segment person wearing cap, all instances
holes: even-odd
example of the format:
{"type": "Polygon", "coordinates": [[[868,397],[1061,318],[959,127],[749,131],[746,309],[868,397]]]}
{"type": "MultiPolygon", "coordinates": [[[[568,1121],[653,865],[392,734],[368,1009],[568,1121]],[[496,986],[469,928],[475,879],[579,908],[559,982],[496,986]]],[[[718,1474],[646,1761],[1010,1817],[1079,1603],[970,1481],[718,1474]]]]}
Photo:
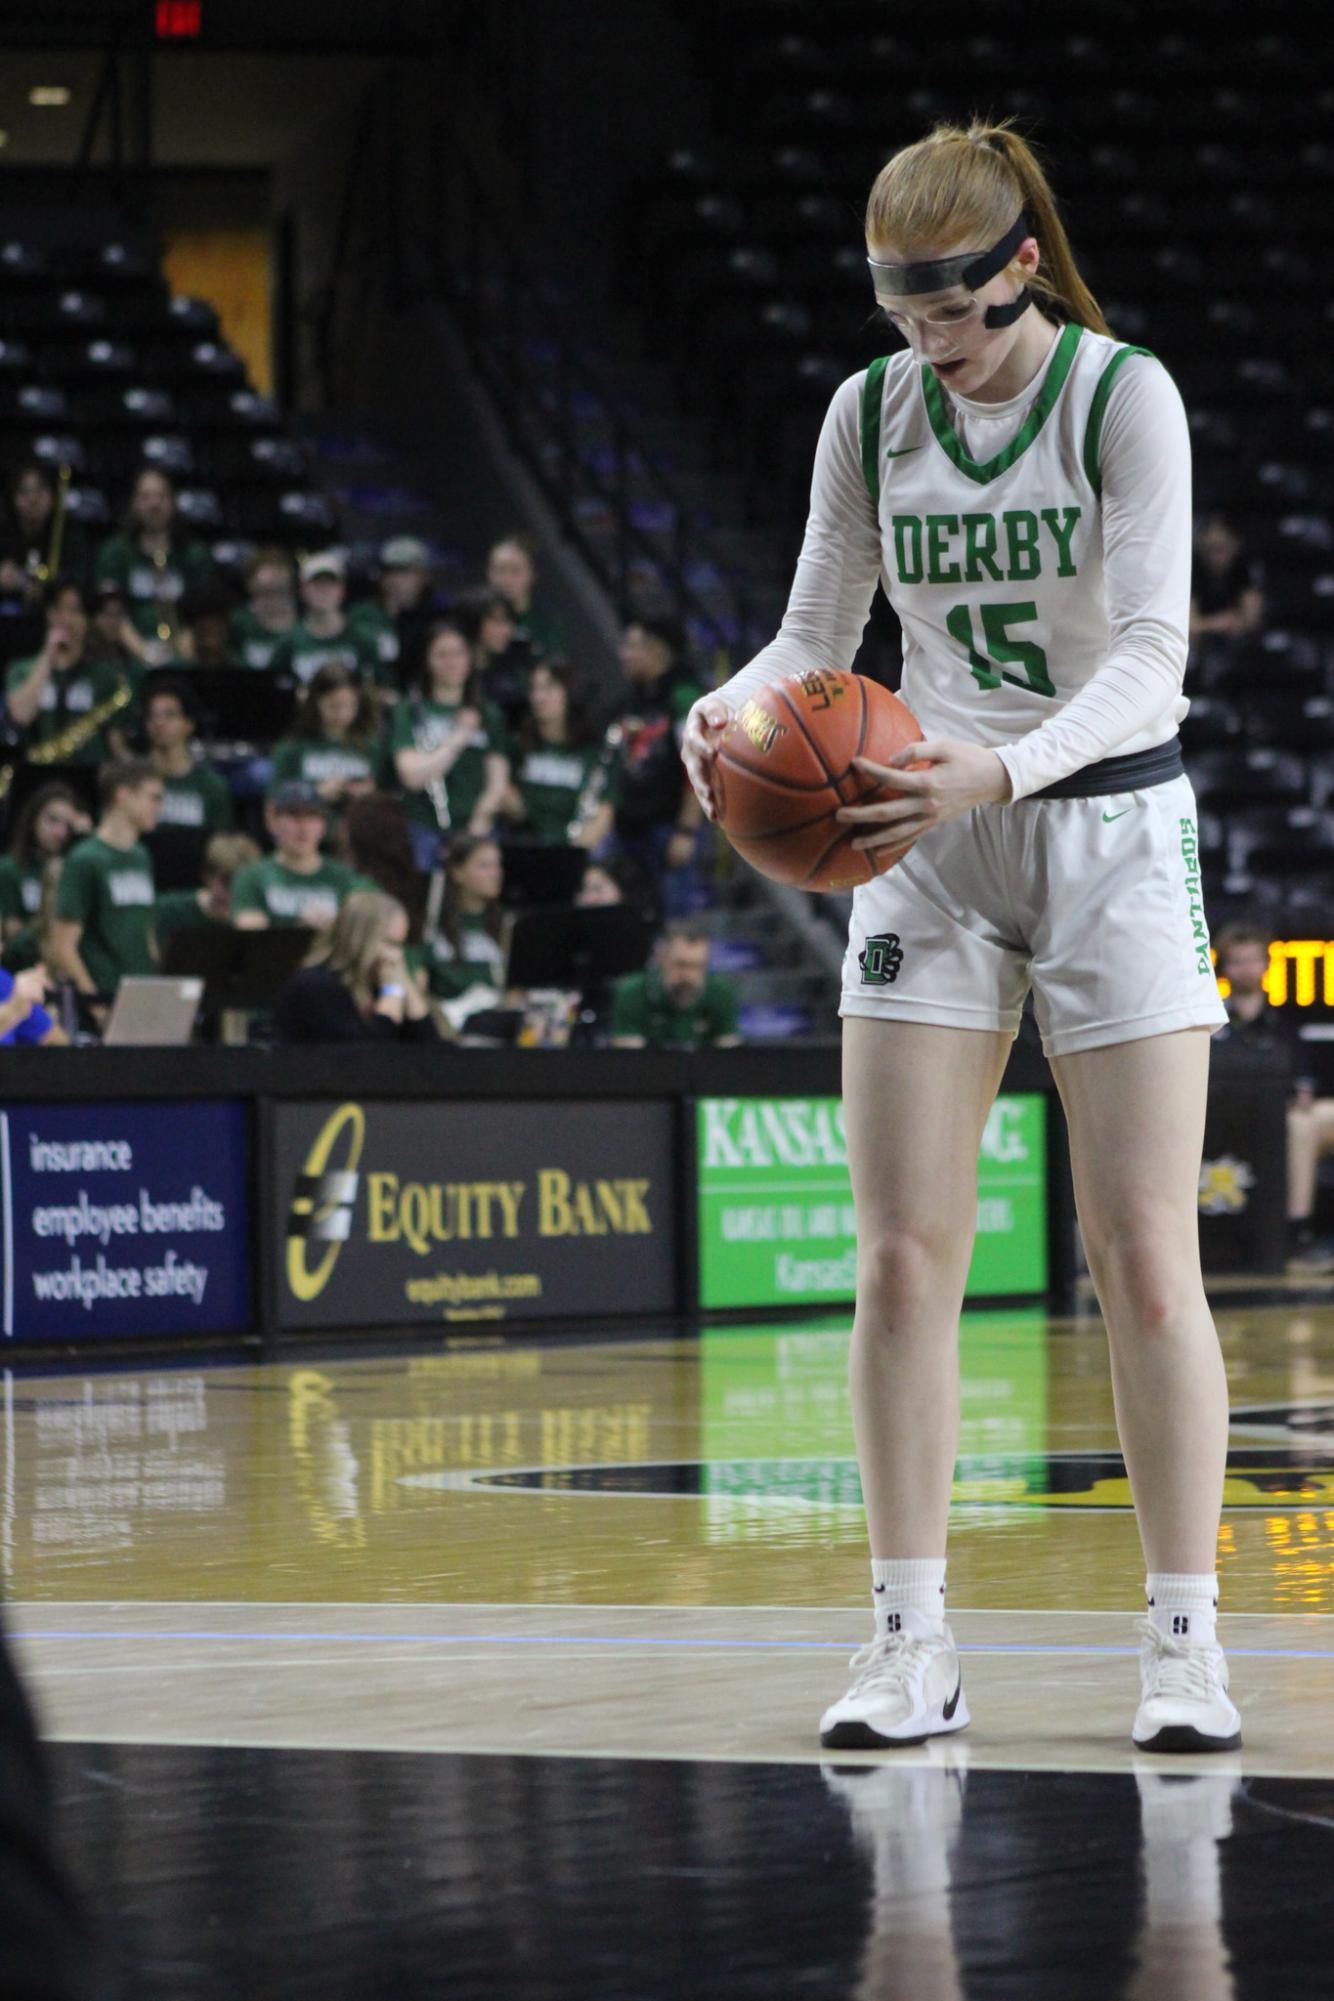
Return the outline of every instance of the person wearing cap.
{"type": "Polygon", "coordinates": [[[276,545],[257,549],[246,564],[243,572],[248,603],[231,613],[228,630],[229,664],[255,671],[269,671],[278,645],[294,631],[298,615],[295,594],[295,565],[289,551],[276,545]]]}
{"type": "Polygon", "coordinates": [[[273,853],[240,869],[232,881],[232,911],[237,928],[255,929],[302,924],[320,930],[332,922],[345,896],[360,882],[348,865],[325,857],[320,850],[326,829],[325,809],[315,786],[297,779],[279,785],[269,797],[265,823],[274,845],[273,853]]]}
{"type": "Polygon", "coordinates": [[[379,577],[375,596],[351,606],[348,620],[359,627],[374,643],[382,668],[398,681],[402,662],[417,656],[436,611],[433,592],[431,554],[426,544],[415,536],[403,535],[385,540],[379,552],[379,577]]]}
{"type": "Polygon", "coordinates": [[[299,585],[302,613],[291,632],[276,646],[269,665],[274,674],[307,685],[323,666],[340,665],[373,685],[384,682],[384,670],[373,642],[345,611],[346,560],[340,551],[328,550],[307,556],[300,564],[299,585]]]}

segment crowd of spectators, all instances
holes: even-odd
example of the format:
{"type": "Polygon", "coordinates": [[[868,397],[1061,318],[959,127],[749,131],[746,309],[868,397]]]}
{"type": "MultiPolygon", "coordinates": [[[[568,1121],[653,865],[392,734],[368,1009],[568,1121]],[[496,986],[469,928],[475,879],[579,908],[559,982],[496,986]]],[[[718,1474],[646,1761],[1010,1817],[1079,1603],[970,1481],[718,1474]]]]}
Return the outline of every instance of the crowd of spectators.
{"type": "Polygon", "coordinates": [[[664,922],[696,915],[711,902],[709,835],[679,759],[680,728],[700,688],[674,620],[636,616],[623,629],[615,698],[569,657],[560,621],[542,600],[533,542],[516,531],[492,544],[474,584],[441,601],[428,546],[411,535],[387,539],[372,574],[352,575],[343,549],[257,548],[237,573],[222,570],[181,516],[170,475],[146,466],[131,483],[123,525],[96,547],[56,515],[56,486],[44,465],[24,464],[9,479],[0,549],[0,657],[4,672],[5,855],[0,862],[0,958],[20,997],[57,999],[72,1035],[96,1038],[124,977],[185,968],[202,933],[306,928],[307,961],[248,1025],[258,1038],[347,1040],[464,1033],[560,1040],[577,1018],[587,1039],[697,1041],[735,1035],[735,998],[720,1006],[719,976],[708,975],[709,1005],[666,999],[709,945],[705,933],[671,934],[630,998],[602,979],[548,1007],[535,1034],[528,997],[507,980],[507,947],[517,901],[506,878],[519,850],[564,853],[574,868],[515,873],[542,900],[583,910],[625,903],[664,922]],[[159,881],[171,840],[193,843],[189,881],[159,881]],[[647,980],[651,1029],[625,1027],[644,1013],[647,980]]]}

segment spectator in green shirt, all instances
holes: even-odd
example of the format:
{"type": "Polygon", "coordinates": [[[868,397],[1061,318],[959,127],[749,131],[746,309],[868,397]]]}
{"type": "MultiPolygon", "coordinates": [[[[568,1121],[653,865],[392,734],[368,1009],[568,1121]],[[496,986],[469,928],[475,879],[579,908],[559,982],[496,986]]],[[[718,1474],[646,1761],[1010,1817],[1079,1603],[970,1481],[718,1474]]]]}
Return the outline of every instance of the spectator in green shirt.
{"type": "Polygon", "coordinates": [[[279,644],[293,633],[298,617],[295,593],[295,565],[289,551],[275,546],[257,549],[244,568],[247,605],[232,612],[229,622],[228,648],[230,664],[257,671],[270,671],[279,644]]]}
{"type": "Polygon", "coordinates": [[[392,536],[382,544],[379,554],[379,576],[375,596],[350,607],[349,619],[360,626],[374,643],[383,671],[392,676],[396,685],[400,685],[403,665],[419,657],[431,623],[438,614],[434,599],[431,553],[426,544],[415,536],[392,536]]]}
{"type": "Polygon", "coordinates": [[[488,838],[462,834],[452,840],[445,855],[445,890],[438,932],[426,940],[426,964],[429,989],[436,998],[452,1002],[473,986],[483,986],[498,994],[504,983],[505,955],[500,897],[504,877],[499,846],[488,838]]]}
{"type": "Polygon", "coordinates": [[[385,674],[373,641],[345,612],[346,563],[339,551],[327,550],[307,557],[299,568],[302,615],[290,633],[277,645],[270,663],[271,672],[307,685],[323,666],[338,665],[368,682],[393,690],[396,684],[392,673],[385,674]]]}
{"type": "Polygon", "coordinates": [[[6,676],[6,703],[10,720],[25,732],[28,750],[41,746],[48,761],[94,766],[129,754],[124,724],[133,699],[130,682],[106,662],[93,659],[88,651],[89,619],[82,590],[68,579],[57,579],[48,589],[46,604],[46,636],[36,657],[12,663],[6,676]]]}
{"type": "Polygon", "coordinates": [[[472,651],[456,621],[446,617],[433,626],[425,654],[419,691],[400,702],[391,720],[389,741],[420,869],[433,867],[442,833],[466,832],[478,837],[490,835],[510,781],[509,743],[501,715],[481,698],[472,651]]]}
{"type": "Polygon", "coordinates": [[[624,1048],[685,1048],[734,1046],[741,1040],[737,1030],[737,1000],[731,980],[708,969],[710,941],[706,928],[689,918],[675,920],[666,926],[645,972],[626,976],[616,982],[613,996],[611,1030],[613,1046],[624,1048]]]}
{"type": "Polygon", "coordinates": [[[78,797],[63,783],[51,782],[29,795],[16,821],[9,849],[0,862],[0,934],[6,943],[18,932],[32,925],[41,905],[44,866],[52,859],[64,856],[74,841],[91,831],[91,822],[78,797]]]}
{"type": "Polygon", "coordinates": [[[568,665],[557,660],[540,662],[531,672],[527,707],[516,732],[512,783],[506,795],[504,812],[514,821],[519,838],[547,845],[577,844],[591,850],[600,847],[613,828],[613,750],[605,756],[603,741],[591,726],[581,692],[568,665]]]}
{"type": "Polygon", "coordinates": [[[111,995],[124,975],[152,973],[155,961],[152,920],[155,895],[152,860],[141,838],[156,826],[163,798],[163,781],[146,759],[124,759],[105,765],[98,782],[103,814],[94,833],[74,846],[64,863],[50,935],[50,955],[53,971],[86,996],[111,995]]]}
{"type": "Polygon", "coordinates": [[[160,665],[175,656],[180,619],[179,603],[186,591],[212,574],[212,558],[206,546],[192,537],[177,513],[176,489],[169,475],[155,467],[143,467],[134,481],[125,530],[104,541],[94,567],[97,581],[115,580],[127,592],[131,621],[140,638],[142,657],[147,665],[160,665]]]}
{"type": "Polygon", "coordinates": [[[344,897],[359,883],[349,866],[322,856],[321,845],[326,829],[325,809],[315,788],[301,781],[289,781],[270,794],[265,820],[274,845],[274,853],[239,870],[232,883],[234,922],[243,930],[302,924],[321,930],[331,923],[344,897]]]}
{"type": "Polygon", "coordinates": [[[516,636],[530,642],[535,655],[562,655],[565,651],[563,630],[558,616],[535,602],[534,594],[537,577],[536,548],[533,539],[524,532],[511,532],[493,543],[488,551],[485,582],[506,600],[513,616],[516,636]]]}
{"type": "Polygon", "coordinates": [[[222,775],[196,756],[192,747],[197,721],[194,699],[184,681],[154,680],[144,701],[144,721],[149,761],[164,783],[165,791],[159,824],[196,829],[212,833],[229,829],[235,821],[231,791],[222,775]]]}
{"type": "Polygon", "coordinates": [[[164,955],[172,936],[229,925],[232,920],[232,883],[240,870],[262,860],[259,845],[246,834],[226,832],[213,835],[204,851],[200,889],[165,892],[155,900],[154,925],[159,952],[164,955]]]}
{"type": "Polygon", "coordinates": [[[354,795],[372,791],[388,773],[376,690],[348,667],[332,663],[318,669],[301,696],[289,736],[279,741],[273,753],[272,780],[274,787],[296,779],[314,787],[331,810],[341,807],[354,795]]]}

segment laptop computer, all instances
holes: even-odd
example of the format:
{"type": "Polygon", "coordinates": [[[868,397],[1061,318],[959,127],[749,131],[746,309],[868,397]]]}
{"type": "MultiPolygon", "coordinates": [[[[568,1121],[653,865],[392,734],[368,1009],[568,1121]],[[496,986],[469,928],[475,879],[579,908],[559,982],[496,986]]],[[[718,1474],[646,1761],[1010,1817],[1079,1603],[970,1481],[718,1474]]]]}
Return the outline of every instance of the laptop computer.
{"type": "Polygon", "coordinates": [[[103,1046],[183,1046],[189,1043],[203,995],[205,982],[198,978],[175,978],[155,976],[125,976],[117,989],[103,1037],[103,1046]]]}

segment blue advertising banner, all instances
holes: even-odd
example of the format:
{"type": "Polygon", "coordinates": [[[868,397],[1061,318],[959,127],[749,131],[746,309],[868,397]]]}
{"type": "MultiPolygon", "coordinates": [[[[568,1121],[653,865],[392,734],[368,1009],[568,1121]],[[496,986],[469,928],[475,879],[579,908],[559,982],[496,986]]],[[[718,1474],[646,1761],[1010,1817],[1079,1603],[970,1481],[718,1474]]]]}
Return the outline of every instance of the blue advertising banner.
{"type": "Polygon", "coordinates": [[[12,1104],[0,1110],[0,1322],[5,1339],[81,1341],[97,1337],[245,1331],[251,1316],[247,1109],[242,1103],[204,1100],[185,1103],[12,1104]]]}

